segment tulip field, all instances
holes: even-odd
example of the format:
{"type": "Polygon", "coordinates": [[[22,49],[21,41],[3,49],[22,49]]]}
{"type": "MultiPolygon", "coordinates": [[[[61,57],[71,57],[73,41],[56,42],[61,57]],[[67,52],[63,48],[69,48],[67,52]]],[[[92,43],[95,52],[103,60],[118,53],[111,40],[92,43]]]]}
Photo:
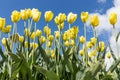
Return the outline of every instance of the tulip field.
{"type": "Polygon", "coordinates": [[[13,24],[9,25],[7,23],[5,18],[0,17],[0,35],[1,41],[0,54],[1,58],[0,63],[0,80],[120,80],[120,57],[118,44],[118,40],[120,33],[118,33],[117,34],[115,25],[117,21],[117,14],[114,12],[110,14],[108,18],[109,24],[111,24],[114,34],[115,43],[117,51],[117,54],[114,53],[110,43],[108,43],[105,45],[104,41],[99,41],[99,37],[98,37],[96,28],[98,27],[100,22],[99,17],[97,14],[89,15],[89,12],[81,12],[80,14],[76,14],[71,12],[67,15],[64,13],[60,13],[57,15],[53,15],[55,14],[51,11],[47,11],[43,13],[37,9],[33,8],[34,9],[26,9],[18,11],[16,10],[12,11],[10,17],[13,24]],[[82,21],[84,34],[81,37],[79,34],[79,27],[75,25],[70,25],[75,22],[77,18],[82,21]],[[87,23],[91,24],[93,36],[89,39],[91,40],[87,40],[87,23]],[[37,23],[41,21],[40,20],[41,17],[44,17],[46,24],[47,25],[43,26],[43,30],[37,29],[37,23]],[[16,24],[20,22],[20,19],[23,23],[24,27],[23,31],[24,34],[20,35],[18,30],[17,32],[17,29],[18,25],[16,24]],[[109,58],[107,59],[113,58],[113,62],[111,62],[111,66],[107,69],[106,70],[107,65],[105,63],[105,58],[109,58]],[[53,19],[54,23],[58,29],[54,32],[49,25],[53,19]],[[64,24],[68,25],[66,30],[64,30],[64,24]],[[5,38],[2,34],[6,34],[5,38]]]}

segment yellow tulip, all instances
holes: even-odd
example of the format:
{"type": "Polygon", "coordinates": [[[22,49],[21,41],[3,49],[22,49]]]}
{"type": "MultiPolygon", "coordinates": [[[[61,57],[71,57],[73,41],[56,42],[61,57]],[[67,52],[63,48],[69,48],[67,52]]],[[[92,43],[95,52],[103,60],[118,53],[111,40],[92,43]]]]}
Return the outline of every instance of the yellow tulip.
{"type": "Polygon", "coordinates": [[[93,27],[97,27],[99,24],[99,19],[97,15],[92,15],[90,19],[90,22],[93,27]]]}
{"type": "Polygon", "coordinates": [[[65,31],[65,33],[63,35],[63,40],[65,41],[70,39],[70,32],[69,31],[65,31]]]}
{"type": "Polygon", "coordinates": [[[110,24],[115,25],[117,21],[117,14],[115,13],[111,13],[109,17],[109,20],[110,24]]]}
{"type": "Polygon", "coordinates": [[[28,16],[26,8],[25,10],[21,10],[21,17],[23,21],[24,19],[24,21],[28,19],[28,16]]]}
{"type": "Polygon", "coordinates": [[[47,44],[48,47],[51,47],[52,46],[52,42],[50,40],[47,44]]]}
{"type": "Polygon", "coordinates": [[[45,26],[44,29],[44,34],[48,36],[51,34],[51,29],[47,26],[45,26]]]}
{"type": "Polygon", "coordinates": [[[111,53],[109,51],[106,55],[106,57],[110,59],[111,57],[111,53]]]}
{"type": "Polygon", "coordinates": [[[63,13],[61,13],[57,16],[56,16],[54,20],[57,25],[61,24],[62,23],[66,20],[66,15],[63,13]]]}
{"type": "Polygon", "coordinates": [[[52,11],[46,11],[44,17],[45,17],[45,21],[48,22],[50,22],[52,19],[54,15],[52,11]]]}
{"type": "Polygon", "coordinates": [[[91,52],[92,56],[96,56],[97,55],[97,51],[95,50],[94,50],[91,52]]]}
{"type": "Polygon", "coordinates": [[[42,44],[46,42],[46,38],[43,36],[40,37],[42,38],[39,38],[40,43],[42,44]]]}
{"type": "Polygon", "coordinates": [[[55,51],[53,50],[51,50],[51,55],[52,59],[55,58],[55,51]]]}
{"type": "Polygon", "coordinates": [[[37,9],[32,9],[32,18],[34,22],[38,22],[39,21],[41,16],[41,12],[37,9]]]}
{"type": "Polygon", "coordinates": [[[70,38],[75,39],[77,38],[78,31],[79,33],[78,27],[74,26],[75,27],[72,27],[69,31],[70,38]]]}
{"type": "Polygon", "coordinates": [[[65,41],[64,44],[67,48],[69,45],[69,41],[65,41]]]}
{"type": "Polygon", "coordinates": [[[82,57],[84,54],[84,50],[80,50],[79,53],[82,57]]]}
{"type": "Polygon", "coordinates": [[[7,39],[6,38],[2,38],[2,40],[1,41],[3,46],[6,46],[6,41],[7,39]]]}
{"type": "Polygon", "coordinates": [[[105,46],[104,42],[99,42],[100,51],[103,52],[105,48],[105,46]]]}
{"type": "Polygon", "coordinates": [[[93,56],[92,53],[89,53],[88,56],[90,58],[93,56]]]}
{"type": "Polygon", "coordinates": [[[62,30],[64,27],[64,22],[58,25],[58,29],[62,30]]]}
{"type": "Polygon", "coordinates": [[[55,31],[55,36],[58,40],[60,37],[60,32],[59,31],[55,31]]]}
{"type": "Polygon", "coordinates": [[[79,39],[80,43],[82,43],[83,44],[86,40],[84,36],[81,36],[79,39]]]}
{"type": "Polygon", "coordinates": [[[32,38],[30,39],[35,39],[36,35],[36,34],[37,33],[33,32],[30,37],[32,38]]]}
{"type": "Polygon", "coordinates": [[[75,22],[77,18],[77,14],[75,14],[71,12],[70,12],[67,17],[68,24],[69,23],[71,24],[75,22]]]}
{"type": "Polygon", "coordinates": [[[12,13],[11,18],[12,22],[16,23],[17,22],[20,20],[21,16],[20,12],[19,12],[16,10],[15,9],[12,13]]]}
{"type": "Polygon", "coordinates": [[[93,46],[93,45],[90,41],[87,43],[87,47],[92,48],[93,46]]]}
{"type": "Polygon", "coordinates": [[[19,36],[19,42],[23,43],[22,42],[24,41],[24,37],[23,36],[19,36]]]}
{"type": "Polygon", "coordinates": [[[2,28],[2,32],[6,33],[6,34],[10,32],[11,30],[12,25],[11,27],[11,25],[7,25],[7,26],[2,28]]]}
{"type": "Polygon", "coordinates": [[[25,42],[24,43],[25,48],[28,48],[28,42],[27,41],[25,42]]]}
{"type": "Polygon", "coordinates": [[[26,36],[30,35],[30,32],[26,27],[24,31],[25,35],[26,36]]]}
{"type": "Polygon", "coordinates": [[[73,46],[75,45],[75,41],[74,40],[70,40],[70,45],[73,46]]]}
{"type": "Polygon", "coordinates": [[[41,30],[36,30],[35,34],[36,34],[37,37],[41,36],[42,32],[41,30]]]}
{"type": "Polygon", "coordinates": [[[30,46],[34,49],[38,48],[38,44],[36,43],[30,43],[30,46]]]}
{"type": "Polygon", "coordinates": [[[49,41],[53,41],[54,40],[54,36],[53,35],[49,35],[49,38],[48,36],[49,41]]]}
{"type": "Polygon", "coordinates": [[[26,9],[26,14],[28,17],[29,18],[33,17],[32,16],[32,10],[30,9],[26,9]]]}
{"type": "Polygon", "coordinates": [[[81,18],[82,22],[86,23],[88,19],[89,15],[89,13],[87,12],[82,12],[81,14],[81,18]]]}
{"type": "Polygon", "coordinates": [[[97,40],[98,39],[94,37],[92,39],[91,37],[91,42],[94,46],[96,44],[97,40]]]}
{"type": "Polygon", "coordinates": [[[0,18],[0,29],[1,29],[5,26],[6,22],[6,19],[4,18],[0,18]]]}

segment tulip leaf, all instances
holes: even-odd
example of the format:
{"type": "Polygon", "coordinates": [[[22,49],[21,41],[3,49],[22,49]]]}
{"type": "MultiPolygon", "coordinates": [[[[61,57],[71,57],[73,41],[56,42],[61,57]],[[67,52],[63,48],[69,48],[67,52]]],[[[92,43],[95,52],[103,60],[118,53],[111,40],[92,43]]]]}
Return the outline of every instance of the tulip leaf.
{"type": "Polygon", "coordinates": [[[120,31],[117,35],[116,40],[117,43],[120,35],[120,31]]]}
{"type": "Polygon", "coordinates": [[[109,48],[112,56],[115,61],[117,60],[115,55],[114,54],[110,45],[110,43],[108,43],[109,48]]]}
{"type": "Polygon", "coordinates": [[[37,69],[35,70],[41,73],[45,76],[46,76],[48,80],[59,80],[59,77],[52,71],[48,71],[39,66],[35,65],[34,67],[37,69]]]}

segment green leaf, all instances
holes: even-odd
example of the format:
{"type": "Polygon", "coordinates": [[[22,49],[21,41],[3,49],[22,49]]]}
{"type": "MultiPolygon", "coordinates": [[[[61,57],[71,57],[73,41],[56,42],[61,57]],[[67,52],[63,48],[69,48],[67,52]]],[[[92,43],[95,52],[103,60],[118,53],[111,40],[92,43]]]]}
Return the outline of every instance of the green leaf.
{"type": "Polygon", "coordinates": [[[10,52],[8,52],[8,53],[12,59],[16,62],[19,62],[21,60],[17,55],[10,52]]]}
{"type": "Polygon", "coordinates": [[[110,43],[108,43],[109,48],[112,56],[115,61],[117,60],[115,55],[114,54],[110,45],[110,43]]]}
{"type": "Polygon", "coordinates": [[[120,31],[117,35],[116,39],[116,43],[118,40],[120,35],[120,31]]]}
{"type": "Polygon", "coordinates": [[[59,77],[52,71],[48,71],[39,66],[35,65],[34,67],[37,69],[35,70],[41,73],[45,76],[46,76],[48,80],[59,80],[59,77]]]}

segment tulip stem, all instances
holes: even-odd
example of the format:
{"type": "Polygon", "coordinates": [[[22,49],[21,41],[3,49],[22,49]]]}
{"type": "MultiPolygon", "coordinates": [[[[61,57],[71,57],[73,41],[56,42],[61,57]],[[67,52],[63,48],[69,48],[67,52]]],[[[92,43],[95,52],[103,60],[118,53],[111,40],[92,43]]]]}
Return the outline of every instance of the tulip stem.
{"type": "Polygon", "coordinates": [[[69,30],[71,28],[71,24],[69,24],[69,30]]]}
{"type": "Polygon", "coordinates": [[[12,35],[12,42],[11,40],[12,48],[12,52],[14,48],[14,43],[13,43],[15,39],[14,37],[17,24],[15,22],[14,25],[12,35]],[[14,39],[13,40],[13,38],[14,38],[14,39]]]}
{"type": "Polygon", "coordinates": [[[86,25],[84,23],[84,32],[85,40],[86,38],[84,45],[85,57],[86,66],[87,68],[88,59],[88,55],[86,47],[86,40],[87,40],[86,37],[86,25]]]}
{"type": "Polygon", "coordinates": [[[114,25],[113,24],[114,36],[116,44],[117,54],[119,59],[119,51],[118,44],[116,40],[117,35],[116,30],[114,25]]]}

